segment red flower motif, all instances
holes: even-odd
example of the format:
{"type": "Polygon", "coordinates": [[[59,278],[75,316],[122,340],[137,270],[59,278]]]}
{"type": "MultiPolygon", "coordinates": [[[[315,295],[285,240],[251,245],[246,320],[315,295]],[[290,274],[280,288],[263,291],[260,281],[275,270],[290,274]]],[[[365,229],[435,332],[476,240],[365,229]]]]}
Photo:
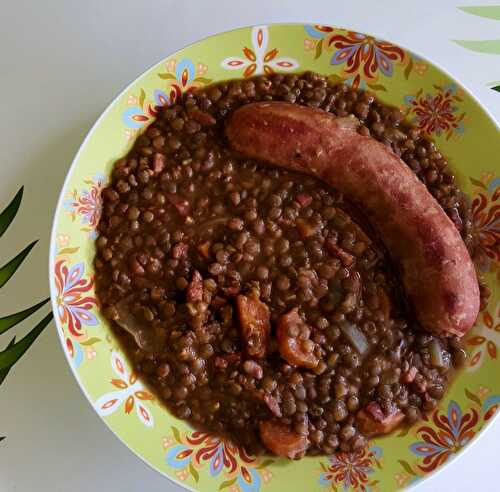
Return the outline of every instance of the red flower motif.
{"type": "Polygon", "coordinates": [[[60,320],[62,324],[67,324],[68,330],[71,335],[77,337],[84,333],[81,331],[82,325],[93,326],[98,324],[97,319],[91,310],[97,303],[96,297],[83,295],[92,289],[93,285],[93,279],[89,279],[83,278],[84,271],[84,267],[83,263],[79,263],[69,268],[65,265],[66,259],[56,261],[54,274],[57,293],[56,301],[60,320]]]}
{"type": "Polygon", "coordinates": [[[423,440],[410,446],[410,450],[418,456],[423,457],[423,462],[417,466],[424,472],[428,473],[434,470],[448,460],[449,457],[459,452],[472,438],[475,434],[475,427],[479,420],[479,414],[473,407],[463,415],[459,406],[455,401],[451,401],[446,415],[441,415],[438,409],[434,411],[432,418],[433,427],[426,425],[419,428],[417,432],[423,440]]]}
{"type": "Polygon", "coordinates": [[[234,472],[239,466],[237,456],[243,462],[247,464],[251,464],[255,462],[256,458],[250,457],[243,448],[224,438],[205,432],[196,431],[186,437],[187,442],[194,446],[204,445],[196,451],[194,459],[199,465],[203,461],[207,461],[211,462],[211,468],[219,473],[223,467],[228,474],[234,472]]]}
{"type": "Polygon", "coordinates": [[[462,121],[466,113],[458,114],[458,108],[455,103],[462,101],[455,93],[456,91],[455,85],[444,88],[436,86],[437,92],[434,94],[424,94],[421,89],[416,96],[410,96],[405,98],[410,107],[409,113],[414,115],[414,122],[421,131],[429,135],[435,134],[439,136],[444,132],[449,139],[454,132],[463,133],[463,126],[462,121]]]}
{"type": "Polygon", "coordinates": [[[327,42],[329,47],[334,46],[337,50],[334,54],[331,60],[331,64],[336,65],[345,64],[344,71],[348,74],[357,74],[366,79],[371,80],[376,79],[379,70],[388,77],[392,76],[394,62],[402,62],[405,58],[405,52],[400,48],[390,43],[360,33],[352,32],[348,32],[347,35],[333,35],[329,37],[327,42]],[[361,74],[357,73],[361,70],[361,74]]]}
{"type": "Polygon", "coordinates": [[[369,475],[374,474],[374,465],[380,468],[378,458],[382,452],[380,448],[375,447],[368,449],[364,448],[348,453],[339,452],[330,457],[330,466],[326,467],[322,466],[324,471],[320,477],[320,484],[325,486],[332,485],[333,490],[336,490],[334,483],[342,485],[344,490],[348,489],[355,491],[366,492],[371,484],[369,475]]]}

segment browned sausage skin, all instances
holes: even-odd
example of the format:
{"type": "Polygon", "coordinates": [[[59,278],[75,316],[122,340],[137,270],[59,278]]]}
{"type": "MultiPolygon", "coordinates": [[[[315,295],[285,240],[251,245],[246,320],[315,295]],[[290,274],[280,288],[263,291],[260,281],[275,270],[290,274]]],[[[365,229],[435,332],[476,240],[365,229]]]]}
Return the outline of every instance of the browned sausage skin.
{"type": "Polygon", "coordinates": [[[344,193],[347,198],[361,207],[381,237],[399,271],[408,298],[421,325],[429,331],[437,334],[462,336],[475,322],[479,309],[479,289],[475,270],[467,249],[454,225],[434,198],[403,161],[388,148],[372,138],[359,135],[356,130],[358,123],[355,118],[337,118],[324,111],[282,102],[264,102],[245,105],[233,113],[228,122],[226,133],[232,147],[244,156],[315,176],[344,193]]]}

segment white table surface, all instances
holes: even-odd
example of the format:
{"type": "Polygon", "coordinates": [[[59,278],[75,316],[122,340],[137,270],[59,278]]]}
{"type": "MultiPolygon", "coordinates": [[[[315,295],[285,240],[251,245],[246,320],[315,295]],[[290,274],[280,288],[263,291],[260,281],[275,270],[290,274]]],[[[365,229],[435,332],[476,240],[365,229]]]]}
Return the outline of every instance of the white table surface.
{"type": "MultiPolygon", "coordinates": [[[[165,0],[149,1],[127,0],[44,0],[0,0],[0,195],[0,204],[6,204],[21,184],[25,184],[25,197],[18,217],[2,240],[1,261],[11,257],[35,237],[41,239],[27,261],[0,295],[0,313],[14,312],[47,295],[47,254],[52,214],[64,176],[81,141],[99,114],[122,88],[152,64],[185,45],[213,33],[244,25],[284,21],[330,23],[372,33],[409,47],[439,63],[471,89],[496,117],[500,120],[500,94],[488,88],[487,83],[500,79],[500,56],[472,52],[450,41],[456,39],[499,39],[500,22],[463,13],[457,7],[467,5],[493,5],[500,2],[460,0],[367,0],[363,1],[271,0],[165,0]]],[[[147,491],[177,492],[181,489],[144,464],[113,436],[86,401],[69,370],[53,325],[49,326],[0,387],[0,434],[9,436],[0,445],[0,491],[147,491]]],[[[498,420],[475,446],[435,477],[418,486],[417,491],[499,491],[498,479],[500,424],[498,420]]],[[[18,330],[21,334],[34,324],[26,321],[18,330]]],[[[5,337],[0,340],[0,347],[7,344],[5,337]]]]}

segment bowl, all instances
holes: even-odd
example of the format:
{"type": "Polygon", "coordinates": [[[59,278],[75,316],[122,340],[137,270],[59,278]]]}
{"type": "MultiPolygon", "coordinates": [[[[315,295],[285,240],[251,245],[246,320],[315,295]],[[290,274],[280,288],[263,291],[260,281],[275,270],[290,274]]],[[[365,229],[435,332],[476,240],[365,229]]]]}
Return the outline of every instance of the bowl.
{"type": "Polygon", "coordinates": [[[90,131],[74,159],[61,192],[52,229],[49,272],[52,304],[61,344],[78,384],[99,416],[130,450],[159,472],[190,490],[218,490],[230,492],[352,490],[397,490],[420,481],[462,452],[482,431],[493,418],[500,403],[500,357],[500,292],[499,205],[500,197],[499,128],[474,97],[446,72],[410,51],[372,36],[330,26],[290,24],[245,27],[210,37],[172,54],[137,78],[107,108],[90,131]],[[176,100],[182,93],[221,80],[274,72],[290,72],[310,70],[329,75],[333,79],[374,91],[381,100],[397,106],[427,134],[435,140],[441,152],[449,158],[460,185],[471,201],[474,226],[478,234],[478,268],[483,271],[492,293],[488,308],[480,313],[476,325],[466,337],[468,363],[436,410],[412,427],[372,441],[366,450],[304,459],[293,463],[272,456],[254,457],[246,455],[241,448],[215,435],[197,431],[168,413],[135,375],[105,319],[100,314],[94,289],[93,270],[94,241],[101,208],[101,193],[114,162],[129,151],[135,137],[153,121],[159,108],[176,100]]]}

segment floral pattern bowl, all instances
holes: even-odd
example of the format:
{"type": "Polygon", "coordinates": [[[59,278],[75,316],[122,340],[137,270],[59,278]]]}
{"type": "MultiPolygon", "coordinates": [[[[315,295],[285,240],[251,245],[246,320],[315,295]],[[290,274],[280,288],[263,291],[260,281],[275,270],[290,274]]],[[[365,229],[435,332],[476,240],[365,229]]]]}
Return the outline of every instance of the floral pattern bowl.
{"type": "Polygon", "coordinates": [[[499,129],[474,98],[442,70],[409,51],[371,36],[328,26],[296,24],[249,27],[213,36],[173,54],[144,73],[120,94],[98,120],[80,148],[68,174],[55,215],[50,252],[50,289],[58,332],[70,366],[88,400],[110,428],[132,451],[161,473],[191,490],[214,490],[237,492],[352,490],[357,491],[390,491],[408,487],[447,463],[469,445],[494,416],[500,404],[499,351],[500,339],[500,200],[499,129]],[[449,157],[461,186],[471,201],[474,225],[479,239],[477,261],[492,291],[491,300],[465,342],[470,355],[468,363],[441,404],[427,419],[388,437],[374,440],[366,450],[289,462],[273,457],[249,457],[241,448],[217,436],[194,430],[168,413],[138,379],[98,309],[93,277],[94,236],[101,209],[101,193],[114,161],[129,151],[133,140],[154,119],[160,107],[174,102],[183,93],[219,80],[278,71],[287,72],[312,70],[326,74],[333,80],[374,91],[382,100],[398,106],[424,133],[435,139],[441,151],[449,157]]]}

